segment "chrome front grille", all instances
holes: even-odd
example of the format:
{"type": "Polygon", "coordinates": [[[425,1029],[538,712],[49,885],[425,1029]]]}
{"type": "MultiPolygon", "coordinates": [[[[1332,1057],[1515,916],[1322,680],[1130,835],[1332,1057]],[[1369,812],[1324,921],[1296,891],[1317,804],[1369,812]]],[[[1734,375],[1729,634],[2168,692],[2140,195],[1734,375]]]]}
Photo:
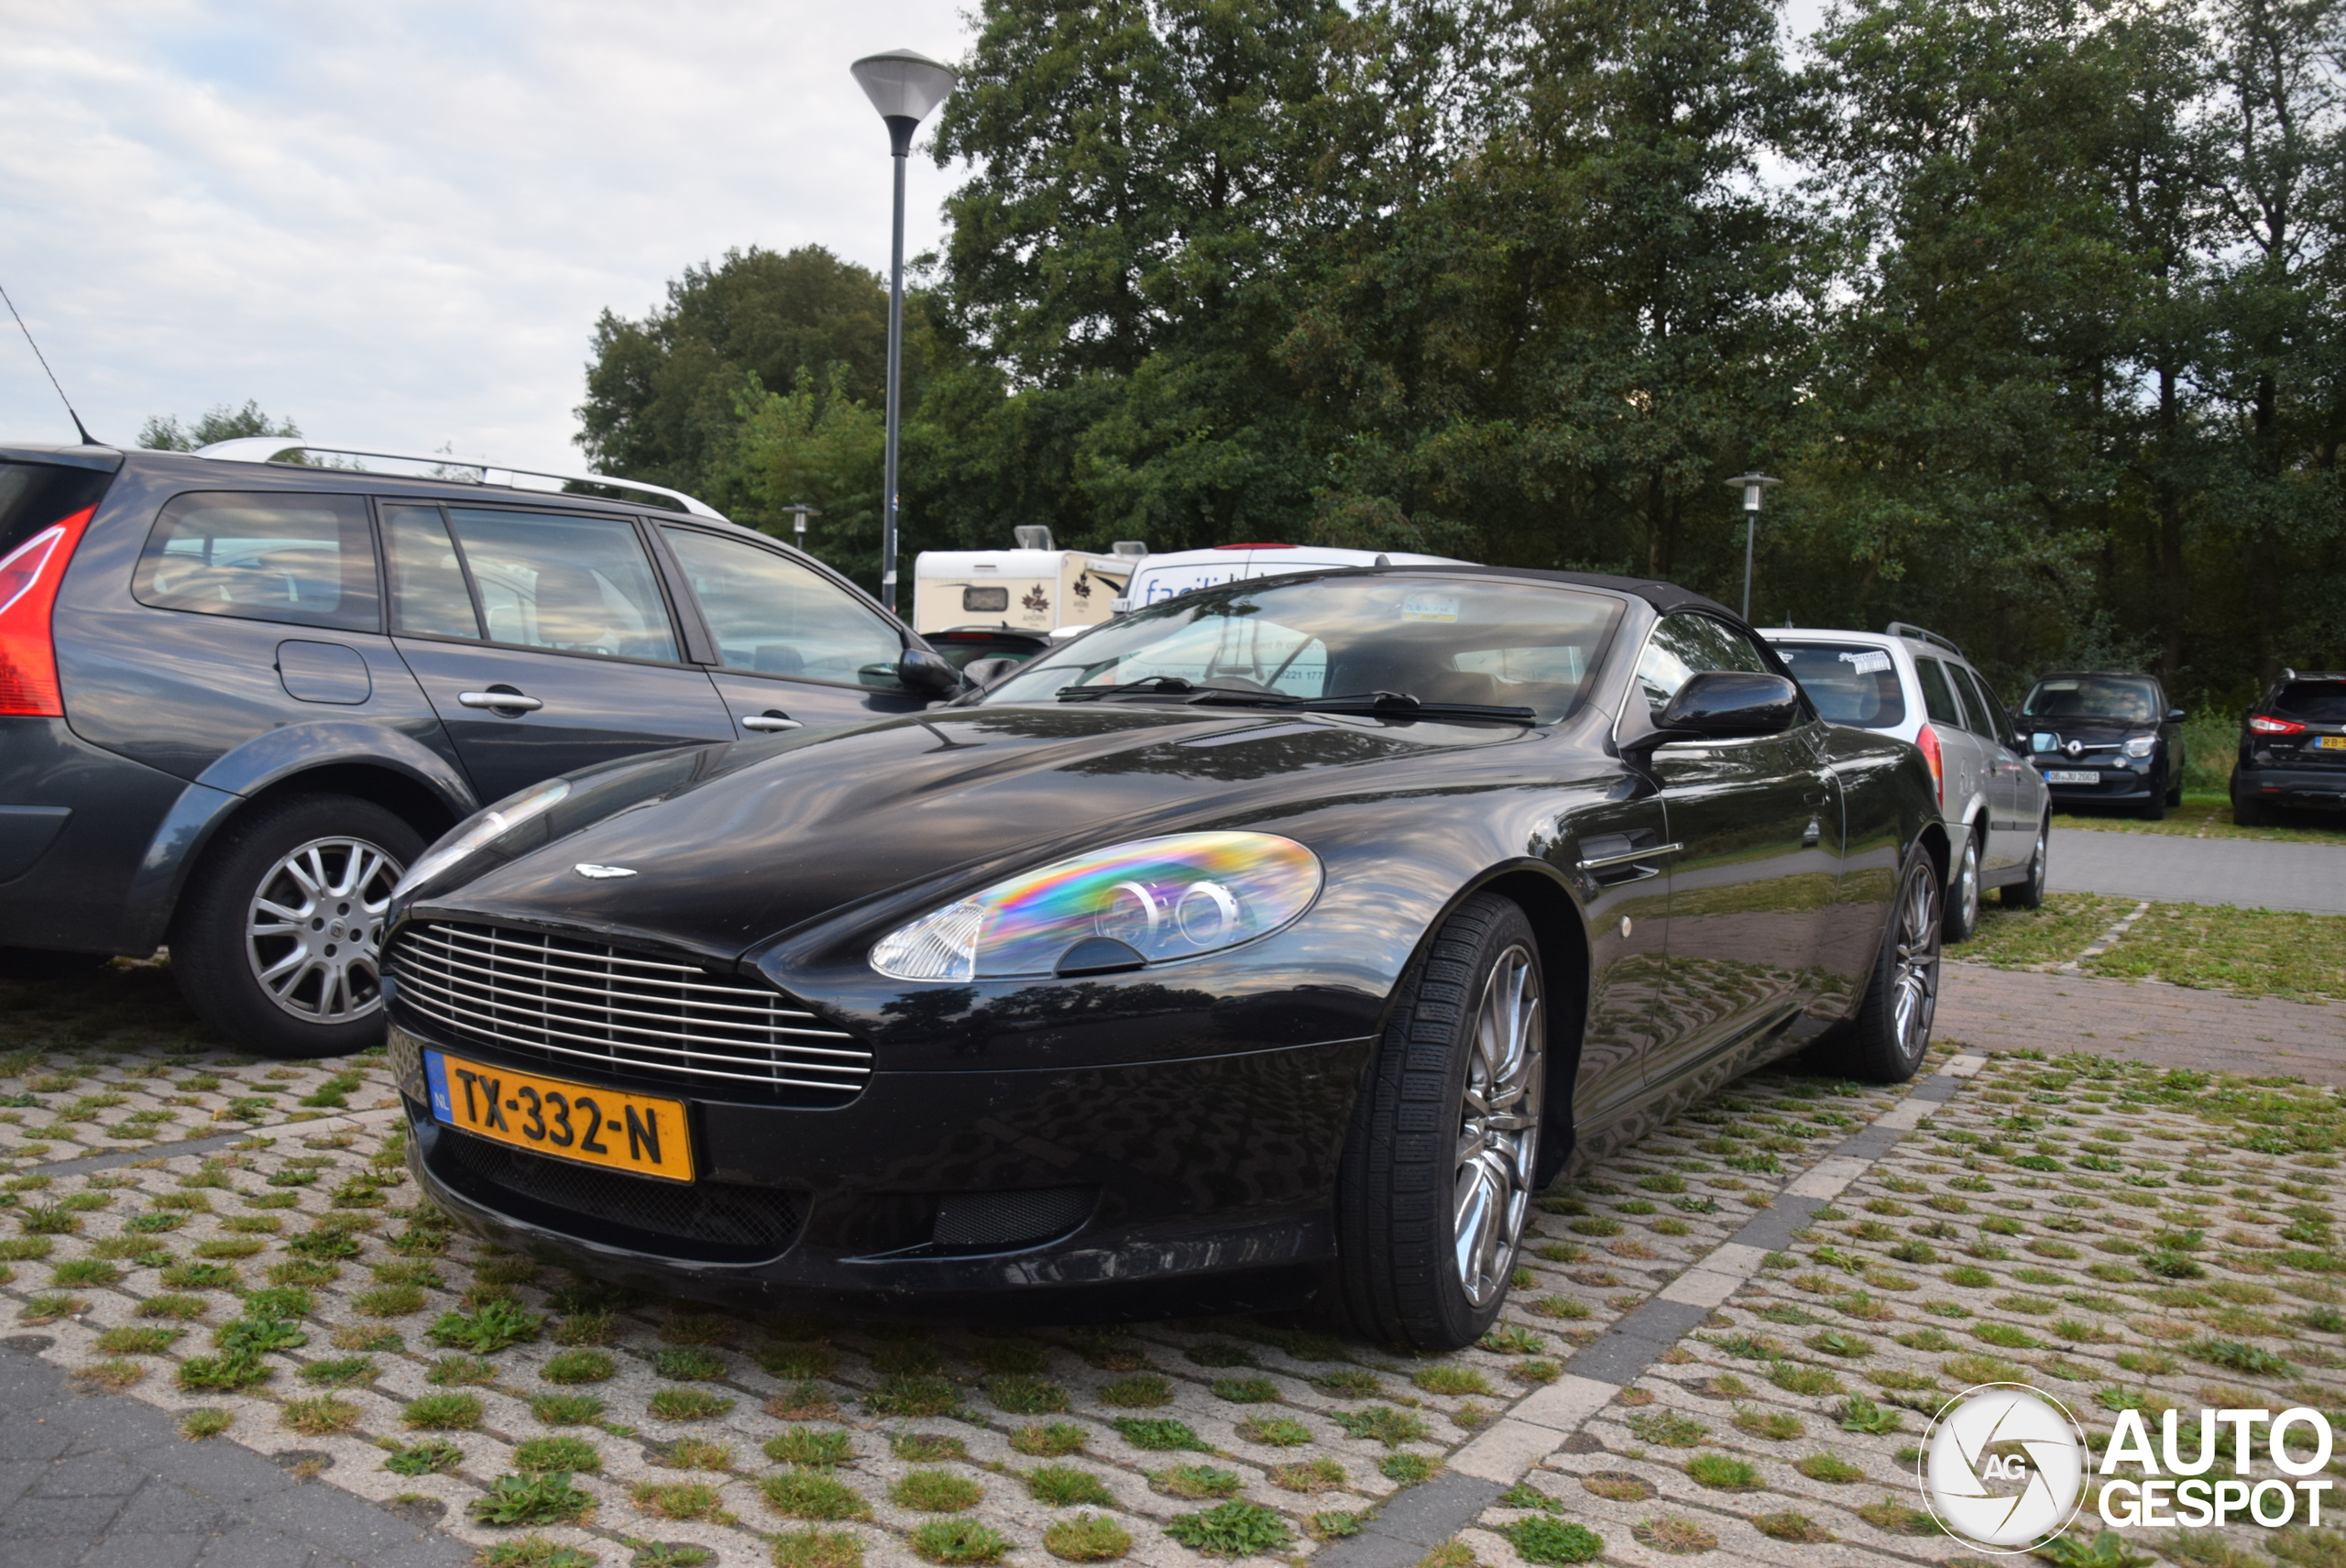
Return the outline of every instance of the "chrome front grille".
{"type": "Polygon", "coordinates": [[[870,1075],[872,1054],[774,989],[734,982],[691,963],[652,959],[607,946],[505,927],[430,922],[410,926],[397,937],[389,962],[398,1004],[454,1036],[532,1056],[688,1082],[769,1090],[794,1102],[833,1105],[855,1097],[870,1075]]]}

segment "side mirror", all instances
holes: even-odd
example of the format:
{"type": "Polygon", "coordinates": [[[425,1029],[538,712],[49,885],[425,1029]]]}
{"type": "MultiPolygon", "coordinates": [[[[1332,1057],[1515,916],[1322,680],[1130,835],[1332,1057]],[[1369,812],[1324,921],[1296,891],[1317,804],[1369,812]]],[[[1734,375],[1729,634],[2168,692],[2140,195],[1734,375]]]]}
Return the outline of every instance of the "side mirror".
{"type": "Polygon", "coordinates": [[[1674,694],[1656,723],[1659,729],[1683,739],[1727,739],[1780,733],[1791,728],[1800,716],[1800,690],[1792,679],[1770,674],[1727,671],[1705,671],[1690,676],[1674,694]]]}
{"type": "Polygon", "coordinates": [[[897,678],[909,692],[933,698],[948,697],[959,694],[964,687],[963,674],[943,657],[925,648],[907,647],[897,663],[897,678]]]}
{"type": "Polygon", "coordinates": [[[2178,707],[2168,709],[2165,717],[2164,722],[2179,724],[2187,721],[2188,717],[2187,709],[2178,707]]]}
{"type": "Polygon", "coordinates": [[[1015,657],[992,656],[973,660],[962,669],[963,677],[974,685],[981,687],[989,685],[1022,666],[1026,661],[1015,657]]]}

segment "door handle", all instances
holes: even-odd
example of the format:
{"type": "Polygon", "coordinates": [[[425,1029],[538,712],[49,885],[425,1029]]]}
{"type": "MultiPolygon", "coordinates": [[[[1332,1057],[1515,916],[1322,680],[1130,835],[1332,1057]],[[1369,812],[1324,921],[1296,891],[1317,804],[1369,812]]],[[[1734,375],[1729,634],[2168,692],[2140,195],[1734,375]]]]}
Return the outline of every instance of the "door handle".
{"type": "Polygon", "coordinates": [[[761,715],[742,716],[739,721],[744,729],[767,733],[781,732],[804,728],[803,723],[790,718],[777,712],[768,712],[761,715]]]}
{"type": "Polygon", "coordinates": [[[516,691],[493,689],[487,691],[465,691],[458,694],[459,704],[467,707],[482,709],[510,709],[522,711],[533,711],[543,707],[542,701],[516,691]]]}

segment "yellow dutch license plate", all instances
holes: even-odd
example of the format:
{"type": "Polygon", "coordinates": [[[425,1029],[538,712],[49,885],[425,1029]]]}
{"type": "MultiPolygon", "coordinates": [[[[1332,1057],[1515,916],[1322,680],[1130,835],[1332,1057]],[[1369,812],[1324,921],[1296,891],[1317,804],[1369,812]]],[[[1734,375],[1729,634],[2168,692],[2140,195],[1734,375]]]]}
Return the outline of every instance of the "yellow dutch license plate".
{"type": "Polygon", "coordinates": [[[2316,749],[2346,751],[2346,735],[2340,736],[2321,736],[2316,741],[2316,749]]]}
{"type": "Polygon", "coordinates": [[[686,1182],[694,1180],[694,1161],[683,1102],[636,1094],[481,1064],[438,1051],[425,1051],[425,1066],[434,1117],[445,1125],[536,1153],[632,1174],[686,1182]]]}

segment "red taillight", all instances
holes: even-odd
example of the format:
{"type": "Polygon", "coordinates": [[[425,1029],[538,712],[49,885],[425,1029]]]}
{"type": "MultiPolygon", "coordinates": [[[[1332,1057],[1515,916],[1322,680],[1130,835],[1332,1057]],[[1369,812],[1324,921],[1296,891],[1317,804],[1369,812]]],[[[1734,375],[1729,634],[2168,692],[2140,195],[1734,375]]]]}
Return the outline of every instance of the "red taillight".
{"type": "Polygon", "coordinates": [[[0,561],[0,716],[63,718],[51,633],[51,616],[59,581],[94,509],[85,509],[40,532],[0,561]]]}
{"type": "Polygon", "coordinates": [[[2304,733],[2307,727],[2302,723],[2261,716],[2252,716],[2246,720],[2251,732],[2267,735],[2289,735],[2304,733]]]}
{"type": "Polygon", "coordinates": [[[1941,744],[1933,728],[1927,723],[1920,728],[1917,743],[1925,760],[1932,776],[1940,806],[1944,809],[1945,798],[1945,780],[1941,744]]]}

